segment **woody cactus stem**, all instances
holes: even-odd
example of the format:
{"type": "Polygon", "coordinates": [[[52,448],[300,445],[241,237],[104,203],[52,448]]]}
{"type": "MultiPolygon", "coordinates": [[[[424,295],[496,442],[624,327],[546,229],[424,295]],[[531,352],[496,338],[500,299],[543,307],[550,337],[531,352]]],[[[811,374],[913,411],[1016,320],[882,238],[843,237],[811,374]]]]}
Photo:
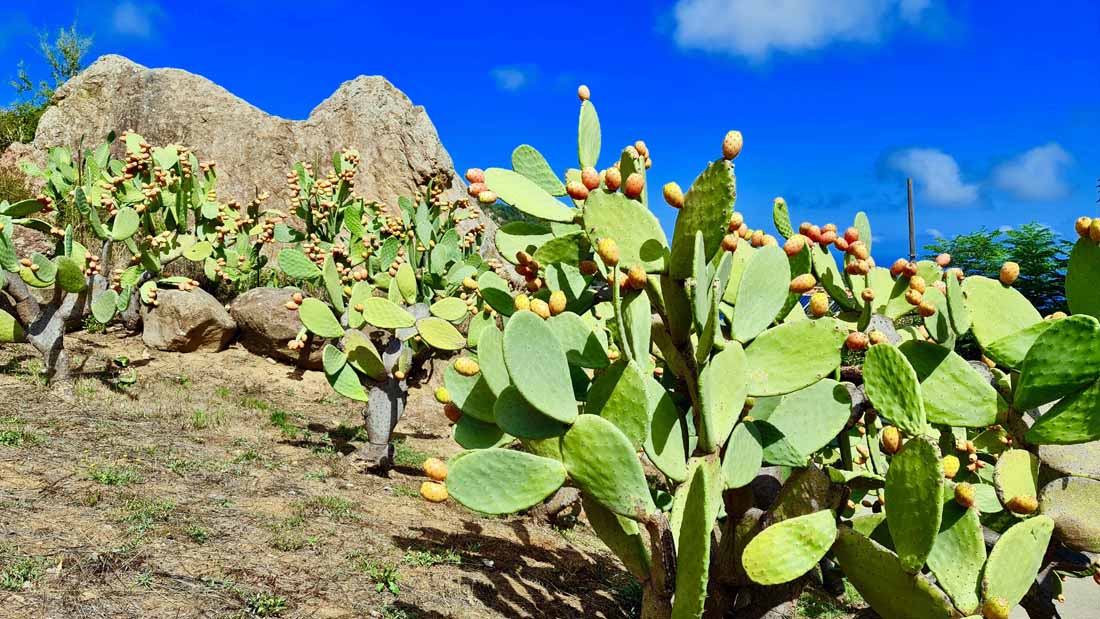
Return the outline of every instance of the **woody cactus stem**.
{"type": "MultiPolygon", "coordinates": [[[[14,301],[13,314],[25,328],[24,338],[43,356],[47,378],[51,383],[68,381],[71,377],[67,352],[64,346],[64,335],[65,325],[79,310],[80,295],[65,292],[59,285],[55,287],[53,300],[46,304],[42,304],[37,301],[24,282],[14,277],[6,277],[3,289],[14,301]]],[[[2,300],[0,296],[0,309],[4,309],[2,300]]]]}

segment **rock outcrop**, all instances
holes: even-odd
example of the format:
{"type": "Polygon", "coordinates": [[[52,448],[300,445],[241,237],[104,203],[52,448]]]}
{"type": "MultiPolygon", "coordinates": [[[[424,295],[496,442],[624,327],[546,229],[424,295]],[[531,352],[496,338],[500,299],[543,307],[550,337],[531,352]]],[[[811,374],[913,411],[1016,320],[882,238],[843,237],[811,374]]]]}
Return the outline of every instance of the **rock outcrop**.
{"type": "Polygon", "coordinates": [[[201,289],[194,289],[189,291],[163,290],[158,291],[156,306],[142,305],[143,341],[149,347],[169,352],[219,351],[225,348],[232,340],[236,332],[236,324],[224,307],[212,296],[201,289]]]}
{"type": "Polygon", "coordinates": [[[319,370],[322,366],[322,348],[317,343],[307,340],[311,345],[297,352],[288,349],[287,344],[296,337],[302,327],[298,312],[286,309],[285,305],[295,292],[301,292],[298,288],[287,287],[283,288],[256,288],[239,295],[230,305],[230,314],[238,326],[238,340],[244,348],[255,354],[265,356],[311,370],[319,370]]]}

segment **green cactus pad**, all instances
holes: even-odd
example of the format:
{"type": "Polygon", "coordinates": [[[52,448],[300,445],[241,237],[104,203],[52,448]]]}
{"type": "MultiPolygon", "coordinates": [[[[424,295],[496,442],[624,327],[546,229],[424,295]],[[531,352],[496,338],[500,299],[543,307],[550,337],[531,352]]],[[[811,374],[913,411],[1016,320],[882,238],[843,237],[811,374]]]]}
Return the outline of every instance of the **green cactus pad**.
{"type": "Polygon", "coordinates": [[[1007,336],[1001,338],[983,347],[983,353],[998,364],[1016,370],[1020,369],[1028,352],[1040,335],[1058,321],[1051,320],[1043,320],[1007,336]]]}
{"type": "Polygon", "coordinates": [[[544,243],[555,237],[548,227],[523,221],[509,222],[499,228],[494,237],[497,249],[503,258],[512,264],[516,264],[516,254],[521,251],[532,254],[544,243]]]}
{"type": "Polygon", "coordinates": [[[588,391],[585,413],[599,415],[615,424],[631,442],[635,449],[639,449],[646,437],[649,427],[648,403],[645,384],[645,376],[634,361],[621,359],[594,378],[588,391]]]}
{"type": "Polygon", "coordinates": [[[968,305],[966,304],[962,286],[957,277],[951,276],[945,276],[947,308],[952,328],[957,335],[965,334],[971,327],[971,314],[968,305]]]}
{"type": "Polygon", "coordinates": [[[569,376],[568,362],[565,353],[550,327],[540,318],[531,311],[515,312],[504,329],[504,358],[513,383],[528,402],[546,415],[563,423],[572,423],[577,416],[577,409],[569,376]]]}
{"type": "Polygon", "coordinates": [[[583,368],[596,369],[607,367],[610,362],[607,356],[607,339],[602,329],[594,329],[592,325],[576,314],[571,312],[565,312],[556,316],[551,317],[548,321],[550,327],[565,353],[569,363],[583,368]]]}
{"type": "Polygon", "coordinates": [[[841,528],[838,532],[837,540],[832,549],[845,574],[852,584],[879,615],[893,619],[956,619],[962,616],[953,607],[946,594],[922,575],[908,573],[896,555],[878,543],[851,529],[841,528]]]}
{"type": "Polygon", "coordinates": [[[357,370],[375,380],[381,380],[388,374],[386,367],[375,346],[360,330],[348,330],[344,336],[343,346],[349,364],[357,370]]]}
{"type": "MultiPolygon", "coordinates": [[[[25,338],[25,334],[24,330],[17,320],[10,314],[3,310],[0,310],[0,343],[11,343],[22,342],[25,338]]],[[[0,270],[0,277],[4,276],[0,270]]]]}
{"type": "Polygon", "coordinates": [[[966,296],[966,303],[971,312],[971,326],[974,336],[983,347],[1040,321],[1042,317],[1027,299],[1014,288],[1005,286],[996,280],[980,276],[969,276],[963,282],[962,289],[966,296]]]}
{"type": "Polygon", "coordinates": [[[299,317],[303,325],[312,333],[323,338],[338,338],[344,335],[344,330],[328,305],[315,298],[306,298],[299,306],[299,317]]]}
{"type": "Polygon", "coordinates": [[[326,258],[322,272],[322,277],[329,300],[337,314],[342,314],[345,308],[344,299],[343,286],[336,262],[331,254],[326,258]]]}
{"type": "Polygon", "coordinates": [[[495,397],[481,371],[473,376],[464,376],[455,370],[453,364],[449,364],[444,375],[445,385],[451,395],[452,401],[463,413],[463,419],[470,416],[486,423],[495,423],[494,409],[495,397]]]}
{"type": "Polygon", "coordinates": [[[1002,503],[1007,505],[1010,500],[1018,496],[1038,497],[1039,460],[1035,455],[1028,451],[1021,449],[1010,449],[1001,454],[997,461],[994,479],[998,496],[1002,503]]]}
{"type": "Polygon", "coordinates": [[[864,365],[864,385],[867,396],[878,411],[900,428],[912,434],[919,434],[923,432],[927,422],[927,417],[923,401],[920,382],[916,371],[899,349],[888,344],[879,344],[870,348],[866,355],[864,365]]]}
{"type": "Polygon", "coordinates": [[[368,402],[368,394],[361,384],[359,377],[355,370],[349,365],[345,365],[333,375],[326,372],[326,378],[335,392],[343,396],[352,400],[360,402],[368,402]]]}
{"type": "Polygon", "coordinates": [[[686,481],[688,449],[685,443],[687,436],[683,418],[671,395],[652,375],[645,375],[645,386],[650,426],[645,439],[645,453],[658,469],[671,479],[678,482],[686,481]]]}
{"type": "Polygon", "coordinates": [[[739,243],[732,255],[731,269],[727,284],[723,292],[722,301],[731,305],[735,305],[737,300],[741,280],[748,263],[757,250],[748,243],[739,243]]]}
{"type": "Polygon", "coordinates": [[[451,496],[462,505],[479,512],[489,514],[501,514],[514,513],[539,503],[559,488],[565,481],[566,471],[559,461],[523,452],[505,449],[489,448],[465,454],[461,457],[451,461],[447,478],[447,485],[451,496]]]}
{"type": "Polygon", "coordinates": [[[984,572],[982,582],[982,593],[985,600],[997,598],[1005,601],[1010,609],[1019,603],[1035,581],[1036,576],[1046,552],[1049,541],[1054,528],[1054,521],[1048,516],[1040,515],[1019,522],[1003,533],[990,553],[984,572]]]}
{"type": "Polygon", "coordinates": [[[110,234],[113,241],[124,241],[132,237],[137,231],[140,225],[140,216],[135,209],[128,207],[124,207],[119,209],[115,215],[110,234]]]}
{"type": "Polygon", "coordinates": [[[429,308],[432,315],[441,318],[450,322],[459,322],[465,318],[468,313],[468,309],[466,303],[462,300],[456,297],[446,297],[433,303],[429,308]]]}
{"type": "Polygon", "coordinates": [[[485,183],[502,201],[535,218],[551,221],[564,222],[571,222],[577,214],[576,210],[565,205],[535,183],[521,174],[500,168],[485,169],[485,183]]]}
{"type": "Polygon", "coordinates": [[[650,359],[653,315],[649,295],[644,291],[636,291],[623,296],[621,314],[627,337],[626,345],[630,347],[633,357],[641,370],[647,372],[652,371],[652,363],[650,359]]]}
{"type": "Polygon", "coordinates": [[[964,508],[950,498],[943,504],[943,514],[939,532],[927,561],[929,568],[936,577],[938,583],[948,594],[960,610],[967,613],[975,612],[981,603],[978,594],[982,569],[986,560],[986,551],[981,524],[977,510],[964,508]]]}
{"type": "Polygon", "coordinates": [[[691,476],[679,528],[674,530],[677,536],[676,591],[673,602],[672,617],[677,618],[701,617],[706,599],[711,552],[711,534],[722,503],[721,495],[722,485],[721,473],[717,456],[713,455],[697,461],[691,476]]]}
{"type": "Polygon", "coordinates": [[[92,314],[99,323],[106,324],[115,316],[117,304],[119,299],[118,293],[112,289],[108,289],[94,296],[92,300],[91,307],[92,314]]]}
{"type": "Polygon", "coordinates": [[[1024,360],[1016,386],[1014,405],[1017,410],[1026,410],[1057,399],[1079,390],[1100,378],[1100,322],[1088,315],[1076,315],[1058,321],[1037,338],[1024,360]]]}
{"type": "Polygon", "coordinates": [[[493,271],[486,271],[479,276],[477,282],[480,295],[492,308],[504,316],[511,316],[515,310],[514,301],[507,283],[493,271]]]}
{"type": "Polygon", "coordinates": [[[748,368],[745,353],[737,342],[730,342],[725,349],[715,355],[700,373],[699,384],[702,407],[702,426],[700,432],[700,447],[706,452],[712,452],[719,448],[728,437],[739,417],[746,398],[746,372],[748,368]]]}
{"type": "Polygon", "coordinates": [[[481,372],[493,394],[497,396],[512,383],[504,360],[503,349],[503,333],[492,323],[482,331],[477,347],[478,356],[481,372]]]}
{"type": "Polygon", "coordinates": [[[930,316],[923,317],[923,323],[932,339],[937,342],[946,345],[955,334],[950,320],[947,300],[945,295],[936,288],[929,286],[923,296],[923,300],[930,303],[936,308],[936,312],[930,316]]]}
{"type": "Polygon", "coordinates": [[[791,276],[789,261],[783,250],[777,246],[767,246],[756,251],[746,265],[740,281],[738,294],[731,322],[731,330],[733,337],[743,343],[747,343],[756,337],[773,322],[787,301],[791,276]]]}
{"type": "Polygon", "coordinates": [[[613,238],[619,247],[621,265],[628,267],[639,264],[648,272],[664,272],[669,252],[667,238],[657,218],[642,204],[621,194],[594,190],[585,201],[584,221],[592,243],[601,238],[613,238]]]}
{"type": "Polygon", "coordinates": [[[1065,290],[1066,298],[1070,311],[1074,314],[1085,314],[1100,319],[1100,274],[1096,267],[1100,262],[1100,247],[1089,239],[1083,238],[1076,242],[1071,252],[1065,279],[1065,290]]]}
{"type": "Polygon", "coordinates": [[[944,478],[940,452],[932,442],[923,437],[916,437],[907,441],[901,450],[892,458],[886,475],[885,492],[887,521],[902,567],[910,573],[915,574],[922,568],[933,546],[940,528],[944,495],[944,478]]]}
{"type": "Polygon", "coordinates": [[[433,316],[421,319],[416,322],[417,331],[428,345],[436,349],[450,351],[460,350],[465,347],[466,341],[460,332],[449,322],[441,318],[433,316]]]}
{"type": "Polygon", "coordinates": [[[637,523],[612,513],[590,497],[582,495],[582,506],[589,523],[597,535],[620,560],[631,574],[640,579],[648,577],[650,566],[650,553],[637,523]]]}
{"type": "Polygon", "coordinates": [[[929,342],[911,341],[900,345],[898,349],[906,358],[915,372],[920,383],[920,392],[929,423],[977,428],[994,425],[1000,408],[998,392],[967,361],[950,349],[929,342]]]}
{"type": "Polygon", "coordinates": [[[521,439],[544,439],[560,436],[566,431],[567,426],[546,416],[526,402],[514,386],[509,385],[499,394],[494,405],[494,417],[497,425],[503,430],[511,435],[521,439]]]}
{"type": "Polygon", "coordinates": [[[983,483],[974,483],[975,507],[978,511],[984,514],[993,514],[1005,510],[998,497],[997,492],[993,485],[983,483]]]}
{"type": "Polygon", "coordinates": [[[322,277],[322,270],[300,251],[292,248],[285,248],[278,253],[278,266],[285,274],[293,280],[298,280],[315,281],[322,277]]]}
{"type": "Polygon", "coordinates": [[[572,426],[561,439],[561,448],[564,462],[570,476],[580,485],[582,489],[609,510],[626,518],[637,519],[641,514],[652,514],[656,510],[641,466],[631,441],[611,422],[598,415],[579,415],[572,426]]]}
{"type": "Polygon", "coordinates": [[[753,538],[745,548],[742,557],[742,564],[748,577],[754,582],[761,585],[777,585],[795,580],[813,569],[834,543],[837,535],[835,514],[830,510],[823,510],[815,513],[781,521],[765,529],[753,538]]]}
{"type": "Polygon", "coordinates": [[[581,105],[580,116],[578,126],[578,159],[580,167],[595,167],[598,163],[598,159],[601,148],[601,132],[599,119],[595,107],[589,100],[584,100],[581,105]]]}
{"type": "Polygon", "coordinates": [[[805,456],[813,454],[831,442],[843,430],[851,415],[851,398],[847,389],[839,383],[830,379],[824,379],[810,386],[783,396],[777,405],[766,418],[767,422],[779,430],[794,449],[805,456]]]}
{"type": "Polygon", "coordinates": [[[556,196],[563,196],[567,194],[564,184],[558,179],[553,170],[543,156],[532,146],[524,144],[519,146],[513,151],[511,159],[513,170],[527,178],[551,195],[556,196]]]}
{"type": "Polygon", "coordinates": [[[484,449],[503,446],[515,439],[507,434],[493,423],[488,423],[464,414],[453,428],[453,440],[465,449],[484,449]]]}
{"type": "Polygon", "coordinates": [[[541,264],[549,264],[562,263],[576,266],[589,255],[591,250],[588,238],[583,232],[578,231],[554,238],[546,242],[538,248],[532,257],[541,264]]]}
{"type": "Polygon", "coordinates": [[[747,485],[755,479],[763,461],[764,454],[760,432],[754,423],[738,423],[733,430],[728,441],[722,464],[723,475],[726,488],[739,488],[747,485]]]}
{"type": "Polygon", "coordinates": [[[789,322],[767,330],[755,339],[745,350],[748,370],[748,395],[760,397],[786,394],[808,386],[833,372],[840,365],[840,349],[846,336],[846,330],[837,320],[824,319],[789,322]]]}
{"type": "Polygon", "coordinates": [[[777,231],[784,239],[788,239],[795,234],[791,223],[788,205],[782,197],[778,197],[773,200],[773,222],[777,231]]]}
{"type": "Polygon", "coordinates": [[[815,244],[811,249],[813,260],[813,268],[819,284],[823,287],[832,299],[842,308],[846,310],[854,310],[859,308],[859,304],[849,294],[842,271],[838,266],[834,256],[828,248],[815,244]]]}
{"type": "Polygon", "coordinates": [[[381,297],[373,297],[365,300],[363,315],[364,319],[373,326],[382,329],[396,329],[413,327],[416,323],[415,318],[407,311],[388,299],[381,297]]]}
{"type": "Polygon", "coordinates": [[[71,293],[78,293],[84,289],[86,285],[86,280],[82,269],[75,261],[68,257],[64,256],[59,256],[56,260],[56,272],[55,279],[58,285],[65,291],[71,293]]]}
{"type": "Polygon", "coordinates": [[[417,283],[415,271],[409,263],[405,262],[397,269],[396,282],[401,295],[405,302],[409,304],[415,303],[417,299],[417,283]]]}
{"type": "Polygon", "coordinates": [[[860,233],[859,239],[865,244],[869,252],[872,250],[873,237],[869,220],[865,212],[860,211],[856,213],[853,221],[853,225],[860,233]]]}
{"type": "Polygon", "coordinates": [[[1040,512],[1054,519],[1054,536],[1070,549],[1094,553],[1100,552],[1100,522],[1096,517],[1096,510],[1100,502],[1100,481],[1079,477],[1068,477],[1050,481],[1043,489],[1039,498],[1040,512]]]}
{"type": "Polygon", "coordinates": [[[718,252],[736,199],[736,186],[732,162],[720,160],[711,164],[696,178],[686,196],[684,206],[679,210],[674,231],[669,267],[669,274],[676,279],[685,279],[692,275],[695,232],[703,232],[707,261],[718,252]]]}
{"type": "Polygon", "coordinates": [[[341,350],[330,344],[326,344],[323,349],[322,354],[323,368],[326,374],[330,374],[334,375],[340,371],[347,363],[347,356],[341,350]]]}

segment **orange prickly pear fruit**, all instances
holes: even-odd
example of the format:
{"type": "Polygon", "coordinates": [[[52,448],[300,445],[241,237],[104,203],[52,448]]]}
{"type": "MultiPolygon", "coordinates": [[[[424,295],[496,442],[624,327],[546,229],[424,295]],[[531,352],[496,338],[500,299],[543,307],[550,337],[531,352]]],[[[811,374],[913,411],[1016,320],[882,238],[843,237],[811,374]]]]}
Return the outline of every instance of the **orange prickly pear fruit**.
{"type": "Polygon", "coordinates": [[[597,244],[597,252],[604,264],[610,267],[616,266],[619,261],[619,249],[616,242],[612,238],[604,237],[599,240],[597,244]]]}
{"type": "Polygon", "coordinates": [[[1018,264],[1009,260],[1003,264],[1000,270],[999,278],[1002,284],[1009,286],[1015,283],[1020,274],[1020,268],[1018,264]]]}
{"type": "Polygon", "coordinates": [[[590,88],[586,85],[583,84],[579,86],[577,91],[578,97],[582,101],[588,101],[590,98],[590,88]]]}
{"type": "Polygon", "coordinates": [[[640,290],[645,288],[648,280],[645,270],[639,265],[632,265],[628,271],[627,275],[628,285],[635,290],[640,290]]]}
{"type": "Polygon", "coordinates": [[[806,238],[800,234],[796,234],[788,238],[784,244],[783,248],[788,257],[792,257],[795,256],[801,252],[805,246],[806,238]]]}
{"type": "Polygon", "coordinates": [[[807,273],[798,276],[793,279],[790,284],[789,289],[790,292],[798,294],[802,294],[812,289],[816,284],[816,278],[811,274],[807,273]]]}
{"type": "Polygon", "coordinates": [[[737,232],[744,223],[744,218],[742,213],[734,211],[731,215],[730,220],[728,224],[728,232],[737,232]]]}
{"type": "Polygon", "coordinates": [[[743,146],[743,137],[740,132],[734,130],[727,133],[722,142],[722,148],[723,158],[731,161],[737,157],[741,151],[743,146]]]}
{"type": "Polygon", "coordinates": [[[1089,235],[1089,231],[1093,219],[1086,216],[1081,216],[1075,222],[1075,229],[1079,236],[1086,239],[1089,235]]]}
{"type": "Polygon", "coordinates": [[[617,168],[613,167],[607,169],[604,174],[604,183],[608,190],[613,191],[617,191],[622,183],[621,171],[617,168]]]}
{"type": "Polygon", "coordinates": [[[551,315],[551,311],[549,305],[545,301],[536,298],[531,300],[530,305],[530,310],[543,319],[548,319],[551,315]]]}
{"type": "Polygon", "coordinates": [[[860,292],[861,299],[865,302],[871,302],[874,300],[875,296],[874,290],[871,288],[865,288],[860,292]]]}
{"type": "Polygon", "coordinates": [[[581,183],[590,191],[597,189],[600,184],[600,175],[594,167],[589,166],[581,170],[581,183]]]}
{"type": "Polygon", "coordinates": [[[1036,497],[1028,495],[1018,495],[1010,499],[1006,504],[1007,508],[1014,513],[1022,515],[1027,515],[1035,512],[1038,508],[1038,502],[1036,497]]]}
{"type": "Polygon", "coordinates": [[[427,476],[432,480],[441,482],[446,480],[448,471],[446,463],[439,459],[433,457],[425,460],[422,465],[422,469],[427,476]]]}
{"type": "Polygon", "coordinates": [[[573,180],[567,182],[566,187],[567,194],[574,200],[581,201],[585,200],[589,194],[589,189],[580,181],[573,180]]]}
{"type": "Polygon", "coordinates": [[[901,437],[900,432],[896,426],[887,426],[883,428],[881,436],[881,446],[884,453],[891,455],[896,454],[901,447],[901,437]]]}
{"type": "Polygon", "coordinates": [[[940,253],[935,259],[936,264],[942,267],[946,267],[950,264],[951,260],[950,254],[946,253],[940,253]]]}
{"type": "Polygon", "coordinates": [[[420,490],[421,496],[427,500],[436,503],[446,501],[449,495],[445,484],[434,481],[426,481],[422,483],[420,490]]]}
{"type": "Polygon", "coordinates": [[[635,199],[640,196],[644,188],[644,180],[641,174],[637,173],[631,173],[627,178],[623,187],[623,192],[628,198],[635,199]]]}
{"type": "Polygon", "coordinates": [[[846,339],[845,344],[848,349],[856,352],[866,350],[869,345],[869,337],[863,332],[856,331],[849,334],[846,339]]]}
{"type": "Polygon", "coordinates": [[[471,183],[485,183],[485,178],[484,171],[479,168],[470,168],[466,171],[465,176],[466,180],[471,183]]]}
{"type": "Polygon", "coordinates": [[[739,237],[735,234],[731,233],[724,236],[721,243],[721,247],[724,251],[731,252],[735,251],[739,242],[739,237]]]}

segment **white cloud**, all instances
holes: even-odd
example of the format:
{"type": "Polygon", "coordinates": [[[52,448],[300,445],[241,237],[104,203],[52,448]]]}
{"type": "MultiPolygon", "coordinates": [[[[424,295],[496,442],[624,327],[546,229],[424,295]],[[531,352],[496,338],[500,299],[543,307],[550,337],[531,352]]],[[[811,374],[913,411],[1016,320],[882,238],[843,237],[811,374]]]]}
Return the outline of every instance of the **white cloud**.
{"type": "Polygon", "coordinates": [[[490,73],[496,83],[498,88],[505,91],[517,91],[529,86],[533,82],[535,75],[535,71],[534,67],[528,66],[504,66],[493,68],[490,73]]]}
{"type": "Polygon", "coordinates": [[[1001,164],[994,169],[992,179],[994,186],[1013,195],[1017,199],[1024,201],[1045,201],[1058,199],[1067,195],[1071,189],[1064,176],[1065,169],[1072,163],[1072,157],[1059,145],[1054,142],[1031,149],[1008,161],[1001,164]]]}
{"type": "Polygon", "coordinates": [[[963,182],[958,164],[953,157],[937,149],[923,148],[910,148],[893,154],[889,159],[889,166],[913,178],[917,188],[917,200],[923,199],[941,206],[969,206],[979,199],[979,184],[963,182]]]}
{"type": "Polygon", "coordinates": [[[918,22],[932,0],[679,0],[674,9],[676,43],[682,47],[746,57],[758,61],[764,60],[774,51],[794,53],[823,48],[834,42],[870,43],[879,40],[900,22],[911,24],[918,22]]]}
{"type": "Polygon", "coordinates": [[[924,231],[930,236],[938,239],[944,237],[943,233],[939,229],[935,228],[929,228],[924,231]]]}
{"type": "Polygon", "coordinates": [[[139,38],[149,38],[154,32],[154,18],[160,14],[160,7],[154,3],[136,3],[128,0],[117,5],[114,10],[111,19],[111,24],[115,33],[139,38]]]}
{"type": "Polygon", "coordinates": [[[998,226],[998,231],[1004,233],[1014,230],[1013,226],[1009,225],[1003,225],[999,227],[998,226]]]}

